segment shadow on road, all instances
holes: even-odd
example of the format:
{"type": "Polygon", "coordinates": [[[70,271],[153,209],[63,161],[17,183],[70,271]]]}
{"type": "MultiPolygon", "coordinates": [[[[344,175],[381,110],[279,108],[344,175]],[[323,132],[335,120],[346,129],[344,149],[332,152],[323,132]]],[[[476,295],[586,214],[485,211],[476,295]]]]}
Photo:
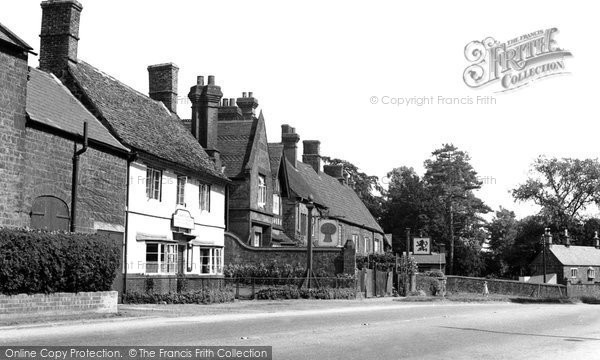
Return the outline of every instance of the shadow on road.
{"type": "Polygon", "coordinates": [[[514,335],[518,335],[540,337],[561,338],[567,341],[583,341],[587,340],[596,341],[600,341],[600,338],[575,337],[567,336],[554,335],[540,334],[513,332],[502,331],[481,329],[471,328],[467,328],[444,326],[440,326],[440,328],[443,328],[457,330],[471,331],[491,333],[499,334],[514,335]]]}

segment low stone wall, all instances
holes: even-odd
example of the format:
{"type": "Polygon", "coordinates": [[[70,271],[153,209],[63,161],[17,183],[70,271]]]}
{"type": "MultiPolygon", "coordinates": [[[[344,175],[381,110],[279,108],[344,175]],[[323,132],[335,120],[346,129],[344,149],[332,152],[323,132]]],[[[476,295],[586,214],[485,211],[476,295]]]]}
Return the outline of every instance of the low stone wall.
{"type": "Polygon", "coordinates": [[[511,280],[490,279],[469,277],[451,276],[447,276],[446,290],[450,292],[483,293],[484,281],[487,281],[488,290],[490,294],[498,294],[540,298],[557,297],[567,297],[567,290],[564,285],[546,284],[539,284],[527,283],[511,280]]]}
{"type": "Polygon", "coordinates": [[[595,284],[567,284],[567,290],[568,296],[574,298],[578,298],[586,296],[600,298],[600,282],[595,284]]]}
{"type": "Polygon", "coordinates": [[[104,292],[59,293],[49,294],[35,294],[31,295],[23,294],[8,296],[10,295],[0,295],[0,319],[6,319],[30,317],[64,315],[88,313],[117,313],[117,308],[118,292],[114,291],[108,291],[104,292]]]}
{"type": "MultiPolygon", "coordinates": [[[[225,264],[253,264],[268,263],[274,260],[282,264],[299,264],[305,267],[307,251],[306,248],[282,248],[270,247],[268,248],[252,247],[245,244],[236,236],[230,233],[225,233],[225,264]]],[[[315,273],[324,271],[332,275],[342,273],[349,273],[354,274],[355,263],[355,250],[350,241],[345,248],[327,248],[321,247],[313,248],[313,269],[315,273]]]]}

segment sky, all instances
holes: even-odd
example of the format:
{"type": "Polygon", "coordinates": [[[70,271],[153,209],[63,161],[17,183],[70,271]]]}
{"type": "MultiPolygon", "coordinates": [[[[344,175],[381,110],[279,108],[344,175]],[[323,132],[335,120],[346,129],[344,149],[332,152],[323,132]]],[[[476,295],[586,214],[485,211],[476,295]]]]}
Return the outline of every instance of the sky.
{"type": "MultiPolygon", "coordinates": [[[[265,117],[269,142],[279,142],[282,123],[294,126],[302,140],[321,140],[321,155],[349,160],[365,172],[382,178],[395,167],[408,166],[423,174],[423,162],[445,143],[451,143],[470,154],[472,164],[484,183],[477,193],[494,211],[501,206],[515,211],[520,218],[538,210],[531,204],[514,202],[509,191],[527,179],[531,163],[540,155],[552,157],[597,158],[598,86],[600,82],[598,32],[594,25],[597,15],[593,2],[523,1],[484,2],[480,1],[313,1],[291,2],[278,1],[116,0],[80,0],[83,6],[78,57],[145,94],[148,86],[147,65],[172,62],[179,66],[179,114],[183,119],[191,116],[187,93],[198,75],[214,75],[226,98],[240,97],[243,92],[253,92],[265,117]],[[463,51],[469,42],[490,37],[502,42],[542,29],[557,28],[556,44],[574,55],[564,59],[566,74],[546,78],[511,92],[498,92],[499,84],[475,89],[468,87],[463,80],[463,72],[469,64],[463,51]],[[431,104],[392,105],[393,98],[434,98],[431,104]],[[489,104],[476,104],[477,96],[494,98],[489,104]],[[472,98],[473,104],[457,104],[455,99],[472,98]]],[[[40,0],[3,1],[0,21],[38,51],[41,16],[40,0]]],[[[30,56],[30,66],[38,66],[37,57],[30,56]]]]}

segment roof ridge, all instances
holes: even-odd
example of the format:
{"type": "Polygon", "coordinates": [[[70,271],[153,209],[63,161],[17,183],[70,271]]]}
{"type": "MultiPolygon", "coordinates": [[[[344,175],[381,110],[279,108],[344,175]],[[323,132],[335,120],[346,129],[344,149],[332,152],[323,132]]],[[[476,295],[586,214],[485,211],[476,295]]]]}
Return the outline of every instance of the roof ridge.
{"type": "MultiPolygon", "coordinates": [[[[170,112],[163,102],[152,99],[151,97],[147,95],[125,83],[119,80],[113,76],[92,65],[84,60],[78,59],[78,62],[81,62],[88,66],[92,68],[104,76],[112,80],[125,87],[133,92],[137,95],[160,105],[163,107],[167,114],[173,114],[178,115],[175,113],[170,112]]],[[[179,116],[176,117],[180,120],[179,116]]]]}

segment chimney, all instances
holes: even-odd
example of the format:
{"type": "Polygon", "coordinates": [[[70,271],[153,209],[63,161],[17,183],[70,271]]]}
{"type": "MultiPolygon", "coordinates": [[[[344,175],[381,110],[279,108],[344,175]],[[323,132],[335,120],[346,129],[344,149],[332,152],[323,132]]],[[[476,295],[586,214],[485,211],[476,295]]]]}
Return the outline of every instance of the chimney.
{"type": "Polygon", "coordinates": [[[237,105],[236,107],[235,99],[231,98],[232,99],[223,99],[222,105],[218,110],[218,120],[221,121],[242,120],[243,118],[241,109],[237,105]]]}
{"type": "Polygon", "coordinates": [[[247,120],[251,120],[255,118],[255,110],[258,105],[258,100],[253,97],[253,93],[249,92],[247,96],[245,91],[241,98],[237,98],[237,105],[241,110],[243,119],[247,120]]]}
{"type": "Polygon", "coordinates": [[[311,165],[315,171],[317,173],[321,172],[321,166],[320,145],[320,141],[316,140],[303,140],[303,151],[302,162],[311,165]]]}
{"type": "Polygon", "coordinates": [[[565,234],[565,246],[568,247],[571,245],[569,233],[568,235],[568,229],[565,229],[564,236],[565,234]]]}
{"type": "Polygon", "coordinates": [[[343,165],[339,164],[337,165],[324,165],[323,167],[323,171],[328,175],[338,180],[341,184],[346,185],[347,185],[347,182],[344,173],[343,165]]]}
{"type": "Polygon", "coordinates": [[[208,76],[208,84],[204,85],[204,76],[197,76],[197,84],[191,88],[188,96],[192,103],[192,121],[191,130],[193,135],[212,158],[218,169],[220,169],[219,160],[219,156],[217,148],[217,131],[218,111],[221,99],[223,95],[219,86],[215,85],[214,75],[208,76]]]}
{"type": "Polygon", "coordinates": [[[596,249],[600,249],[600,239],[598,235],[598,231],[595,231],[595,235],[594,237],[595,243],[595,247],[596,249]]]}
{"type": "Polygon", "coordinates": [[[62,77],[63,71],[67,69],[69,61],[77,62],[77,52],[79,37],[79,33],[80,15],[83,8],[81,4],[75,0],[48,0],[41,3],[42,11],[42,17],[39,65],[40,69],[54,73],[58,77],[62,77]]]}
{"type": "Polygon", "coordinates": [[[295,128],[288,125],[282,125],[282,131],[281,140],[284,146],[284,155],[289,162],[296,168],[297,154],[297,144],[300,139],[299,135],[295,133],[295,128]]]}
{"type": "Polygon", "coordinates": [[[155,100],[163,102],[165,105],[171,112],[176,113],[178,99],[177,95],[178,81],[178,72],[179,68],[173,63],[167,63],[163,64],[160,64],[148,66],[149,82],[149,97],[155,100]]]}

